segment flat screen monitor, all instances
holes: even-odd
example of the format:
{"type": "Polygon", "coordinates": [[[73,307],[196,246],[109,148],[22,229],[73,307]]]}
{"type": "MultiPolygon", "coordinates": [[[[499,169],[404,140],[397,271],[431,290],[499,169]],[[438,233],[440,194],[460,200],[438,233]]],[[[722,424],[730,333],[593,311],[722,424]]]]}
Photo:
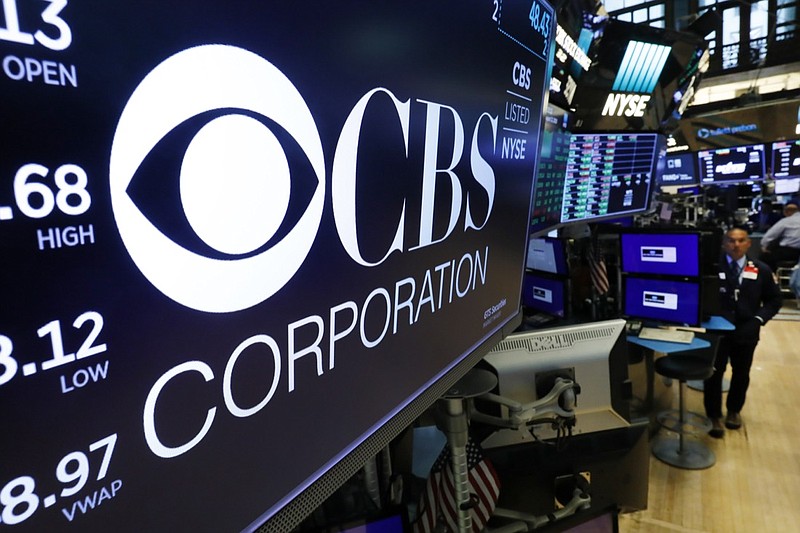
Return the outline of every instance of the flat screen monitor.
{"type": "Polygon", "coordinates": [[[507,3],[494,16],[491,4],[446,0],[409,5],[406,1],[260,2],[237,0],[66,2],[9,1],[1,19],[2,88],[0,235],[2,258],[0,321],[0,494],[1,528],[34,531],[225,531],[290,531],[425,410],[523,318],[519,312],[533,182],[555,17],[548,2],[507,3]]]}
{"type": "Polygon", "coordinates": [[[627,317],[641,320],[698,326],[701,320],[701,282],[697,280],[683,280],[662,278],[642,277],[627,275],[623,277],[623,314],[627,317]]]}
{"type": "Polygon", "coordinates": [[[766,170],[765,151],[764,143],[741,146],[698,151],[698,165],[701,184],[733,184],[743,182],[764,180],[766,170]]]}
{"type": "Polygon", "coordinates": [[[788,141],[772,142],[772,175],[776,180],[790,178],[795,178],[800,177],[800,140],[792,140],[788,141]]]}
{"type": "MultiPolygon", "coordinates": [[[[562,142],[556,145],[550,156],[554,161],[552,172],[548,171],[546,181],[537,177],[532,210],[534,214],[531,230],[534,235],[547,231],[557,226],[586,222],[596,222],[644,212],[649,208],[654,183],[662,171],[665,151],[665,136],[653,133],[588,133],[570,134],[568,144],[562,134],[562,142]]],[[[549,159],[543,156],[539,166],[539,174],[549,159]]]]}
{"type": "Polygon", "coordinates": [[[625,231],[620,234],[621,262],[621,269],[623,273],[686,276],[700,276],[700,234],[691,232],[633,231],[625,231]]]}
{"type": "Polygon", "coordinates": [[[779,195],[793,194],[799,192],[800,192],[800,176],[795,178],[789,178],[779,179],[775,180],[774,185],[774,194],[779,195]]]}
{"type": "Polygon", "coordinates": [[[663,155],[664,137],[657,134],[641,133],[634,134],[628,133],[611,134],[595,133],[571,135],[565,179],[561,218],[562,223],[581,221],[591,221],[641,212],[648,208],[651,195],[651,187],[656,177],[659,159],[663,155]]]}
{"type": "Polygon", "coordinates": [[[547,313],[554,316],[560,317],[564,317],[566,313],[566,305],[568,294],[568,287],[566,279],[553,276],[541,275],[529,272],[525,274],[523,282],[522,303],[527,309],[547,313]]]}
{"type": "MultiPolygon", "coordinates": [[[[577,397],[574,434],[586,434],[630,426],[630,409],[624,388],[628,375],[628,354],[624,335],[625,321],[620,319],[517,332],[510,335],[483,358],[498,378],[497,393],[514,401],[525,404],[541,399],[552,389],[555,378],[559,376],[571,379],[580,385],[580,393],[577,397]]],[[[528,432],[509,429],[495,432],[481,443],[486,448],[491,448],[534,441],[528,432]]],[[[547,439],[556,436],[549,424],[539,424],[531,427],[538,438],[547,439]]]]}
{"type": "Polygon", "coordinates": [[[537,271],[565,276],[569,274],[567,262],[567,253],[565,241],[557,238],[539,237],[535,237],[530,239],[528,247],[526,268],[537,271]]]}
{"type": "Polygon", "coordinates": [[[664,170],[660,177],[659,185],[664,186],[676,186],[681,187],[693,185],[699,182],[696,169],[696,154],[692,153],[682,153],[678,154],[666,154],[664,170]]]}

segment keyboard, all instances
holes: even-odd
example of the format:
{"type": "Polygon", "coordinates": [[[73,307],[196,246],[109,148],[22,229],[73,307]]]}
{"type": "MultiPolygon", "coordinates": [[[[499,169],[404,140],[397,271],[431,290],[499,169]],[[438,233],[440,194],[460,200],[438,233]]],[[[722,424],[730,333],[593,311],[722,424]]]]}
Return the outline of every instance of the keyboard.
{"type": "Polygon", "coordinates": [[[682,330],[665,329],[653,327],[642,327],[638,336],[642,339],[669,342],[682,343],[687,344],[691,343],[694,337],[694,332],[690,331],[682,330]]]}

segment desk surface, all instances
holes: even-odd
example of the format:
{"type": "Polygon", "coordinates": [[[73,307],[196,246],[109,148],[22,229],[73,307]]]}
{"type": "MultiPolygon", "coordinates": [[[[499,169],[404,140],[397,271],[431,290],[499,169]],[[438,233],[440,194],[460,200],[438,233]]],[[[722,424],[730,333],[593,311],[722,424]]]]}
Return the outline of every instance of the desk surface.
{"type": "Polygon", "coordinates": [[[702,322],[701,326],[708,330],[723,331],[731,331],[735,329],[734,325],[726,319],[720,316],[712,316],[707,320],[702,322]]]}
{"type": "Polygon", "coordinates": [[[711,346],[709,341],[696,337],[689,343],[680,343],[660,341],[639,338],[638,336],[628,335],[627,341],[657,352],[668,354],[694,350],[711,346]]]}

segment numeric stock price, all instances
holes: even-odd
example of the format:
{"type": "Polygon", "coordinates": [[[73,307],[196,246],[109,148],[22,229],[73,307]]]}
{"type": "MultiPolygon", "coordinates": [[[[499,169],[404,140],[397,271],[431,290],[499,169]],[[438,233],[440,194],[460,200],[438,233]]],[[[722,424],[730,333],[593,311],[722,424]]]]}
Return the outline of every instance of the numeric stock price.
{"type": "MultiPolygon", "coordinates": [[[[73,328],[80,329],[86,324],[91,324],[91,329],[75,353],[67,353],[64,347],[61,320],[52,320],[38,329],[37,333],[40,338],[49,338],[52,358],[41,362],[41,370],[48,370],[107,351],[107,343],[95,343],[101,333],[104,323],[102,315],[95,311],[87,311],[76,318],[72,324],[73,328]]],[[[0,334],[0,386],[10,382],[17,374],[21,365],[13,355],[14,347],[12,340],[7,336],[0,334]]],[[[34,374],[38,371],[35,361],[22,365],[22,371],[25,376],[34,374]]]]}
{"type": "MultiPolygon", "coordinates": [[[[57,500],[74,496],[81,491],[89,480],[91,472],[90,459],[84,451],[74,451],[62,456],[55,469],[55,478],[61,485],[61,491],[42,497],[37,492],[37,483],[33,476],[23,475],[6,482],[0,491],[0,524],[9,525],[20,524],[33,516],[38,509],[53,506],[57,500]]],[[[106,477],[117,440],[117,432],[90,444],[89,453],[104,450],[95,480],[100,481],[106,477]]],[[[120,487],[122,482],[118,480],[114,486],[120,487]]],[[[68,512],[62,511],[69,519],[68,512]]]]}

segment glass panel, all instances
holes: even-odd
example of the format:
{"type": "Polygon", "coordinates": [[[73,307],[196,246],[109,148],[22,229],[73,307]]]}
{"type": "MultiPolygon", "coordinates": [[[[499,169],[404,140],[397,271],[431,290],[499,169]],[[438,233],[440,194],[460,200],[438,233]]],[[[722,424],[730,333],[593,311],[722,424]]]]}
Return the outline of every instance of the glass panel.
{"type": "Polygon", "coordinates": [[[666,20],[662,19],[652,22],[651,22],[650,26],[658,28],[665,28],[665,21],[666,20]]]}
{"type": "Polygon", "coordinates": [[[633,22],[635,23],[639,23],[644,22],[648,20],[647,13],[647,9],[639,9],[641,10],[636,10],[633,14],[633,22]]]}
{"type": "Polygon", "coordinates": [[[796,18],[796,9],[794,6],[789,8],[783,8],[777,10],[777,23],[779,24],[789,22],[793,22],[796,18]]]}
{"type": "Polygon", "coordinates": [[[629,13],[624,13],[626,14],[622,14],[617,17],[620,20],[630,22],[631,20],[631,14],[629,13]]]}
{"type": "Polygon", "coordinates": [[[768,0],[761,0],[751,5],[750,22],[750,39],[752,40],[767,37],[769,24],[768,9],[768,0]]]}
{"type": "Polygon", "coordinates": [[[740,28],[739,7],[725,9],[722,14],[723,16],[723,26],[722,45],[728,45],[738,43],[740,39],[740,28]]]}
{"type": "Polygon", "coordinates": [[[610,13],[623,8],[624,4],[623,0],[608,0],[604,2],[606,10],[610,13]]]}
{"type": "Polygon", "coordinates": [[[649,18],[652,20],[662,18],[665,16],[665,7],[662,3],[662,5],[651,6],[649,9],[649,18]]]}

